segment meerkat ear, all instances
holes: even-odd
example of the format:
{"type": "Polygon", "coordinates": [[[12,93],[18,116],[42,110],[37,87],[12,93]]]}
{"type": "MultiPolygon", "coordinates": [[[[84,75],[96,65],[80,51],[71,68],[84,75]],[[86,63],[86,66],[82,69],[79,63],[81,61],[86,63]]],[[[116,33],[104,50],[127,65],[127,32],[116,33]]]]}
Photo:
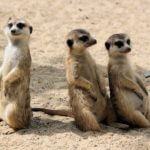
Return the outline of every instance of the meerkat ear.
{"type": "Polygon", "coordinates": [[[10,17],[9,16],[8,21],[12,20],[12,17],[10,17]]]}
{"type": "Polygon", "coordinates": [[[31,26],[29,27],[30,33],[30,35],[33,31],[33,27],[31,26]]]}
{"type": "Polygon", "coordinates": [[[106,42],[105,41],[105,46],[108,51],[110,47],[110,43],[106,42]]]}
{"type": "Polygon", "coordinates": [[[72,39],[68,39],[67,42],[66,42],[69,48],[72,48],[73,44],[73,40],[72,39]]]}

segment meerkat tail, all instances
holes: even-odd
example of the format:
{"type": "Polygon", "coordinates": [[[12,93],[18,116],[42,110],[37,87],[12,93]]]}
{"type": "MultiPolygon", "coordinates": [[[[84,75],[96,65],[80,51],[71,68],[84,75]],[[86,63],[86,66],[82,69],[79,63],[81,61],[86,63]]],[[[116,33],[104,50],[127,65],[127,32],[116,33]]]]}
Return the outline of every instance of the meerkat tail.
{"type": "Polygon", "coordinates": [[[150,76],[150,71],[146,72],[144,72],[144,76],[145,78],[149,78],[150,76]]]}
{"type": "Polygon", "coordinates": [[[53,115],[65,116],[74,118],[74,116],[71,110],[62,110],[64,109],[58,110],[54,110],[42,108],[32,108],[32,111],[36,112],[40,111],[46,113],[44,114],[53,115]]]}

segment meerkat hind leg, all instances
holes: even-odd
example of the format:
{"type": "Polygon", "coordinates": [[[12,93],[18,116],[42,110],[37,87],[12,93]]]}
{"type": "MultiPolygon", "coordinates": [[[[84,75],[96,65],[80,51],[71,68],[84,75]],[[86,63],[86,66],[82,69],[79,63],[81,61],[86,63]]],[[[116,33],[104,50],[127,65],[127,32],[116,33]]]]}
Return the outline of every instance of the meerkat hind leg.
{"type": "Polygon", "coordinates": [[[108,112],[107,116],[108,114],[107,118],[106,123],[107,121],[108,126],[110,126],[115,128],[124,129],[126,130],[130,128],[130,126],[126,124],[118,122],[117,121],[117,117],[113,109],[114,108],[112,108],[110,103],[108,103],[109,105],[108,112]]]}
{"type": "Polygon", "coordinates": [[[8,104],[8,106],[6,108],[5,112],[5,116],[4,117],[6,118],[4,118],[7,124],[15,130],[22,129],[23,128],[27,128],[28,126],[29,120],[25,122],[23,121],[22,120],[22,116],[20,116],[19,111],[18,113],[14,104],[8,104]]]}
{"type": "Polygon", "coordinates": [[[140,127],[141,127],[145,128],[150,127],[150,123],[140,111],[134,111],[132,115],[131,121],[133,121],[131,122],[140,127]]]}
{"type": "MultiPolygon", "coordinates": [[[[150,104],[149,101],[148,102],[147,104],[145,104],[147,108],[146,110],[147,110],[145,114],[147,119],[150,121],[150,104]]],[[[148,99],[149,100],[149,99],[148,99]]]]}
{"type": "Polygon", "coordinates": [[[79,128],[83,131],[91,131],[89,130],[96,131],[100,131],[100,126],[96,118],[93,113],[89,110],[85,109],[84,109],[80,112],[80,116],[78,115],[79,116],[75,116],[76,123],[79,128]]]}

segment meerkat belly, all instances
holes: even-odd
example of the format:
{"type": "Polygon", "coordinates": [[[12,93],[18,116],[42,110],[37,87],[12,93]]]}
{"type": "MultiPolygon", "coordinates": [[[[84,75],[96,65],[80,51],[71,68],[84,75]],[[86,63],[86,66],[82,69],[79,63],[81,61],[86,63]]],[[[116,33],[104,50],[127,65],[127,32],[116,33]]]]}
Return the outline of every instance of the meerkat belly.
{"type": "Polygon", "coordinates": [[[13,67],[13,64],[15,66],[18,62],[18,60],[21,56],[21,50],[17,49],[19,48],[14,47],[11,49],[11,53],[10,50],[8,50],[10,54],[8,55],[6,56],[8,56],[10,61],[13,67]]]}
{"type": "Polygon", "coordinates": [[[121,89],[123,90],[118,90],[115,94],[115,99],[116,99],[115,103],[115,107],[117,112],[120,116],[126,116],[126,113],[135,111],[136,110],[140,110],[142,112],[143,105],[143,101],[140,99],[139,98],[136,94],[131,91],[125,90],[121,89]]]}
{"type": "Polygon", "coordinates": [[[5,76],[15,67],[16,67],[19,62],[20,55],[21,55],[19,50],[17,48],[12,46],[13,47],[7,47],[5,51],[5,54],[3,64],[3,68],[2,72],[3,76],[5,76]]]}
{"type": "Polygon", "coordinates": [[[83,64],[81,70],[80,74],[81,72],[81,76],[90,81],[94,81],[92,79],[92,72],[89,67],[89,66],[83,64]]]}

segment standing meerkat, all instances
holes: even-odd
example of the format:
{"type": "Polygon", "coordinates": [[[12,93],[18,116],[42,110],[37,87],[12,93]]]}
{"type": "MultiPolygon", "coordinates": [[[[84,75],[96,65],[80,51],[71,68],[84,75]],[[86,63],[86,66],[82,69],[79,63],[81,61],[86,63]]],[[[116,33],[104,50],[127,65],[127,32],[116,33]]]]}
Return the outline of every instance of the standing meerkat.
{"type": "Polygon", "coordinates": [[[0,70],[0,89],[1,87],[0,94],[0,119],[5,121],[9,126],[16,130],[16,129],[20,129],[28,127],[30,123],[30,119],[32,114],[31,112],[30,103],[30,89],[29,91],[30,77],[31,58],[30,54],[29,45],[30,34],[32,33],[32,28],[29,24],[29,23],[22,19],[10,18],[7,23],[6,27],[5,28],[5,32],[8,42],[8,43],[5,49],[3,62],[1,67],[0,70]]]}
{"type": "Polygon", "coordinates": [[[110,92],[111,100],[112,102],[119,119],[130,124],[131,125],[141,127],[150,127],[150,106],[149,102],[148,93],[141,79],[135,72],[132,68],[128,59],[128,54],[131,50],[131,41],[128,35],[124,34],[120,33],[122,34],[115,34],[109,37],[107,41],[105,42],[105,46],[108,52],[109,56],[108,72],[109,80],[110,92]]]}

